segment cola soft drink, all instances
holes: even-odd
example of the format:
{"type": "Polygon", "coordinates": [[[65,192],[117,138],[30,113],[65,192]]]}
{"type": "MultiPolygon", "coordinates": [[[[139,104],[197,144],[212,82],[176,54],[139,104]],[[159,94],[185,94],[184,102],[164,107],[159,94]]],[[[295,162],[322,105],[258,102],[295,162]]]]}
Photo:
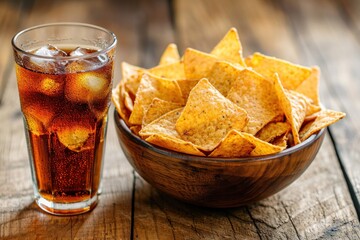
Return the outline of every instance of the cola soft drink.
{"type": "Polygon", "coordinates": [[[55,57],[50,54],[60,53],[63,58],[59,61],[31,57],[16,56],[16,70],[21,106],[25,123],[29,148],[36,188],[35,192],[48,201],[62,204],[75,203],[91,199],[98,193],[101,176],[102,159],[107,122],[107,113],[110,101],[110,95],[112,84],[113,61],[111,56],[103,53],[101,57],[97,56],[89,58],[70,58],[81,56],[90,56],[98,51],[97,49],[80,48],[76,46],[59,49],[49,45],[31,51],[32,53],[55,57]],[[65,60],[68,55],[70,60],[65,60]]]}

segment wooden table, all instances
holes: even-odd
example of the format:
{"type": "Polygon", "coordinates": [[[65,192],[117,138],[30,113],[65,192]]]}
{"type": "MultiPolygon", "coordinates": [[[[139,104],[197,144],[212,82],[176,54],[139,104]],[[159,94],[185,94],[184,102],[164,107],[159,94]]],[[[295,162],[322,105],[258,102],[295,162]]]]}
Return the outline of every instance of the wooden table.
{"type": "Polygon", "coordinates": [[[273,0],[234,1],[202,0],[140,0],[126,1],[26,0],[10,1],[0,1],[0,212],[0,239],[310,239],[360,239],[360,146],[360,80],[360,2],[355,0],[321,0],[317,1],[273,0]],[[33,201],[33,192],[22,120],[19,104],[10,39],[19,30],[42,23],[60,21],[77,21],[100,25],[113,31],[118,37],[118,45],[115,84],[120,80],[120,62],[124,61],[147,68],[156,65],[160,55],[169,42],[177,43],[182,53],[187,46],[209,52],[231,26],[237,27],[244,49],[245,56],[257,51],[308,66],[319,65],[322,71],[320,91],[322,101],[327,107],[348,113],[346,119],[330,127],[322,147],[315,160],[305,173],[289,187],[272,197],[244,207],[222,210],[201,208],[185,204],[160,194],[133,171],[123,154],[118,143],[112,117],[109,125],[103,179],[103,192],[98,205],[91,213],[70,217],[57,217],[42,212],[33,201]]]}

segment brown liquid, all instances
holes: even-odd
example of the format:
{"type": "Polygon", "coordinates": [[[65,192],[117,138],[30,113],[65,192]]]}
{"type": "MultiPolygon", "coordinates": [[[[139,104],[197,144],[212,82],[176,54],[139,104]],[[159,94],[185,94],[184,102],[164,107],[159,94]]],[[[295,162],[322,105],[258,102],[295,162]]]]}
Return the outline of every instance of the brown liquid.
{"type": "MultiPolygon", "coordinates": [[[[27,130],[30,147],[31,160],[35,171],[35,177],[39,194],[44,198],[50,201],[62,203],[68,203],[77,202],[89,199],[97,194],[101,176],[101,170],[108,109],[110,97],[112,69],[113,65],[110,59],[98,68],[88,72],[84,71],[83,65],[75,63],[75,68],[68,63],[65,68],[70,67],[69,73],[53,74],[41,73],[41,67],[33,68],[32,64],[27,65],[22,63],[16,65],[16,69],[21,105],[27,130]]],[[[68,48],[65,52],[69,53],[68,48]]]]}

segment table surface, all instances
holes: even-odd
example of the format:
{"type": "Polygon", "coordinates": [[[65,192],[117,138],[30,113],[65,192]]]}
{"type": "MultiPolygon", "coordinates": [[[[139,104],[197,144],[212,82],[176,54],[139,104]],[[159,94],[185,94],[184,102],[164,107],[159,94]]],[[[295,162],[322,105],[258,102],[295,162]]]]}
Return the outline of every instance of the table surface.
{"type": "Polygon", "coordinates": [[[126,1],[26,0],[0,1],[0,205],[0,239],[224,239],[360,239],[359,217],[360,213],[360,133],[360,1],[342,0],[297,1],[289,0],[218,1],[214,0],[140,0],[126,1]],[[322,147],[313,163],[301,177],[287,188],[275,195],[254,204],[232,209],[209,209],[192,206],[162,195],[136,174],[125,158],[118,144],[112,117],[109,124],[103,178],[103,190],[98,206],[90,213],[69,217],[57,217],[42,212],[33,201],[33,192],[16,82],[10,38],[19,30],[38,24],[60,21],[70,21],[85,22],[102,26],[111,30],[119,37],[114,83],[120,81],[120,62],[124,61],[147,68],[156,65],[163,50],[171,42],[176,43],[182,53],[188,46],[208,52],[232,26],[237,28],[246,56],[256,51],[308,66],[318,65],[322,71],[320,87],[321,101],[329,108],[346,112],[348,117],[329,128],[322,147]]]}

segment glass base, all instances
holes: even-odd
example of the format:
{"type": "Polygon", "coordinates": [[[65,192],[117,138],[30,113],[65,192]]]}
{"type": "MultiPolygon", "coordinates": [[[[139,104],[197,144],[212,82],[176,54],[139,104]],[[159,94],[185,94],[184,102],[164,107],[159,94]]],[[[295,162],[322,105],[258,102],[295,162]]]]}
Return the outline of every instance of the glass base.
{"type": "Polygon", "coordinates": [[[48,200],[40,196],[36,196],[35,200],[37,204],[40,208],[46,212],[54,215],[63,216],[76,215],[88,212],[92,210],[97,205],[98,199],[98,194],[93,197],[85,201],[73,203],[55,203],[48,200]]]}

